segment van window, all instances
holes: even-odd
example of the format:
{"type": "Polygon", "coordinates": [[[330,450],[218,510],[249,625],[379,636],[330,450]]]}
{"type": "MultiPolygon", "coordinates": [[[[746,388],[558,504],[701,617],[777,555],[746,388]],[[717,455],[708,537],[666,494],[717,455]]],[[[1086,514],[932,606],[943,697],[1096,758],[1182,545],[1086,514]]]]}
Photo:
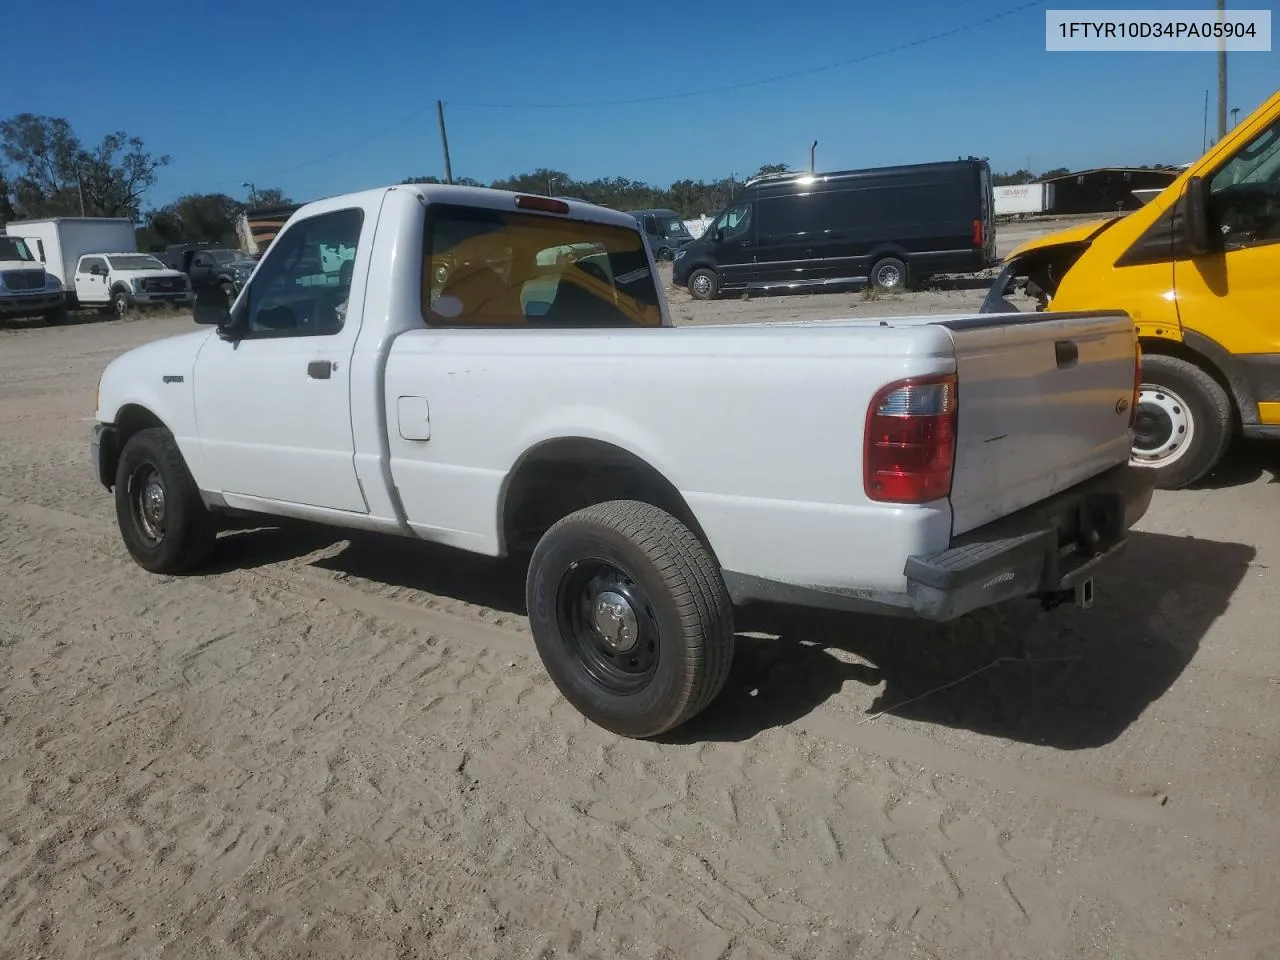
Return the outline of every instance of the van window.
{"type": "Polygon", "coordinates": [[[1211,216],[1221,231],[1225,249],[1230,250],[1280,241],[1280,119],[1277,119],[1234,155],[1231,160],[1211,177],[1209,185],[1211,216]]]}
{"type": "Polygon", "coordinates": [[[722,232],[724,239],[731,239],[748,235],[751,228],[751,203],[745,203],[726,210],[714,223],[722,232]]]}
{"type": "Polygon", "coordinates": [[[428,215],[422,287],[422,311],[425,324],[435,327],[486,327],[561,326],[572,327],[661,326],[662,318],[658,294],[643,237],[635,229],[541,215],[449,205],[433,204],[428,215]]]}
{"type": "Polygon", "coordinates": [[[762,243],[785,240],[820,233],[823,229],[824,208],[828,205],[829,197],[810,195],[794,195],[784,197],[768,198],[758,201],[757,235],[762,243]]]}

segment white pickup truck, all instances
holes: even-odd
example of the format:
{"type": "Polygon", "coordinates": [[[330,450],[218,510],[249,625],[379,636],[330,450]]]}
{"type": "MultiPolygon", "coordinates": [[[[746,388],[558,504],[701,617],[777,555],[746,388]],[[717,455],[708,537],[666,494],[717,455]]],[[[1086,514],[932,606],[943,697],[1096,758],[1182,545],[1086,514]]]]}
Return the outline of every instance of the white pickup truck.
{"type": "Polygon", "coordinates": [[[231,306],[217,290],[196,296],[195,320],[213,327],[131,349],[102,373],[91,447],[98,478],[113,493],[124,544],[141,567],[160,574],[195,568],[209,554],[221,516],[249,511],[433,541],[482,554],[528,556],[527,605],[537,650],[559,690],[589,719],[624,736],[651,737],[681,724],[709,704],[724,683],[734,647],[733,605],[762,599],[945,620],[1012,598],[1091,603],[1093,575],[1118,552],[1152,498],[1151,472],[1128,466],[1139,359],[1134,327],[1124,313],[976,315],[674,328],[643,236],[628,215],[577,202],[459,186],[401,185],[311,202],[293,214],[231,306]]]}

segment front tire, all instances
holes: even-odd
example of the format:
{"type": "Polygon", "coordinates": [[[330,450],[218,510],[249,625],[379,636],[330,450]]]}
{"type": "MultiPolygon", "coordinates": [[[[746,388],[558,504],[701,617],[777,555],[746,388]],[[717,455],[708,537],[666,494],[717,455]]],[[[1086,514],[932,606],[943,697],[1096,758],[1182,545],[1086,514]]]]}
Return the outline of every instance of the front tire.
{"type": "Polygon", "coordinates": [[[117,521],[127,549],[137,563],[150,572],[162,574],[182,573],[197,567],[206,560],[213,546],[216,530],[213,518],[205,506],[172,435],[165,428],[147,428],[136,433],[124,444],[117,466],[114,488],[117,521]]]}
{"type": "Polygon", "coordinates": [[[732,606],[715,560],[688,527],[672,515],[644,502],[620,500],[597,504],[567,516],[551,527],[538,543],[531,560],[526,589],[530,623],[540,658],[558,689],[587,719],[619,735],[636,738],[654,737],[681,725],[704,709],[721,690],[728,675],[734,647],[732,606]]]}
{"type": "Polygon", "coordinates": [[[133,305],[132,297],[125,290],[119,290],[112,294],[110,305],[111,313],[118,319],[124,319],[133,305]]]}
{"type": "Polygon", "coordinates": [[[692,297],[699,300],[711,300],[717,295],[719,288],[718,276],[713,270],[706,268],[700,268],[693,271],[689,276],[687,286],[692,297]]]}
{"type": "Polygon", "coordinates": [[[1218,464],[1229,445],[1232,432],[1232,406],[1228,394],[1214,378],[1198,366],[1182,359],[1158,354],[1145,354],[1142,359],[1141,383],[1131,459],[1135,465],[1156,470],[1157,488],[1170,490],[1183,488],[1204,477],[1218,464]]]}

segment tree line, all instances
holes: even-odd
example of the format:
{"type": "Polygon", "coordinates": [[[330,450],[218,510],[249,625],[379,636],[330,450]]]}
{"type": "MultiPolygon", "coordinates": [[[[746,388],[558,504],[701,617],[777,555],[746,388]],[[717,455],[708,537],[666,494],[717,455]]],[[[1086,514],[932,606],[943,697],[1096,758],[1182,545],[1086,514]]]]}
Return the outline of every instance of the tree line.
{"type": "MultiPolygon", "coordinates": [[[[66,119],[23,113],[0,122],[0,221],[61,216],[125,217],[138,224],[140,249],[159,249],[170,243],[213,242],[237,247],[236,220],[251,204],[223,193],[187,193],[160,207],[144,209],[144,198],[172,158],[149,152],[141,138],[117,130],[91,145],[79,139],[66,119]]],[[[470,178],[456,178],[454,183],[575,198],[617,209],[667,208],[686,218],[713,215],[723,209],[749,177],[735,174],[714,180],[681,179],[665,187],[623,177],[577,180],[563,170],[542,168],[485,183],[470,178]]],[[[1064,167],[1037,175],[1025,170],[993,174],[995,185],[1020,184],[1069,172],[1064,167]]],[[[279,188],[255,189],[252,207],[286,206],[295,203],[279,188]]],[[[764,164],[750,176],[790,171],[786,163],[764,164]]],[[[435,176],[406,177],[403,183],[441,183],[435,176]]]]}

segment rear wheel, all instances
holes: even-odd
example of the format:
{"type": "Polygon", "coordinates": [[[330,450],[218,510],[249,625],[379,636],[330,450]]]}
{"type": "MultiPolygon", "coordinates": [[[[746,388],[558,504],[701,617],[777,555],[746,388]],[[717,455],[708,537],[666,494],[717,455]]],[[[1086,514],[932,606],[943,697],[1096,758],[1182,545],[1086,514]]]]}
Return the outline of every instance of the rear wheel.
{"type": "Polygon", "coordinates": [[[888,257],[877,262],[871,272],[871,284],[879,290],[900,290],[905,288],[907,281],[907,268],[904,262],[896,258],[888,257]]]}
{"type": "Polygon", "coordinates": [[[1142,360],[1142,375],[1132,450],[1132,461],[1135,465],[1155,470],[1160,489],[1179,489],[1201,479],[1217,465],[1229,445],[1232,429],[1232,410],[1230,398],[1220,384],[1204,370],[1185,360],[1158,354],[1145,354],[1142,360]]]}
{"type": "Polygon", "coordinates": [[[620,500],[593,505],[563,518],[543,535],[531,559],[526,589],[530,623],[541,659],[557,688],[587,719],[619,735],[640,738],[656,736],[682,724],[705,708],[719,692],[727,677],[734,646],[731,603],[715,560],[684,523],[661,509],[642,502],[620,500]]]}
{"type": "Polygon", "coordinates": [[[701,300],[709,300],[714,298],[718,291],[718,276],[713,270],[706,268],[700,268],[693,271],[688,280],[688,288],[693,298],[701,300]]]}

